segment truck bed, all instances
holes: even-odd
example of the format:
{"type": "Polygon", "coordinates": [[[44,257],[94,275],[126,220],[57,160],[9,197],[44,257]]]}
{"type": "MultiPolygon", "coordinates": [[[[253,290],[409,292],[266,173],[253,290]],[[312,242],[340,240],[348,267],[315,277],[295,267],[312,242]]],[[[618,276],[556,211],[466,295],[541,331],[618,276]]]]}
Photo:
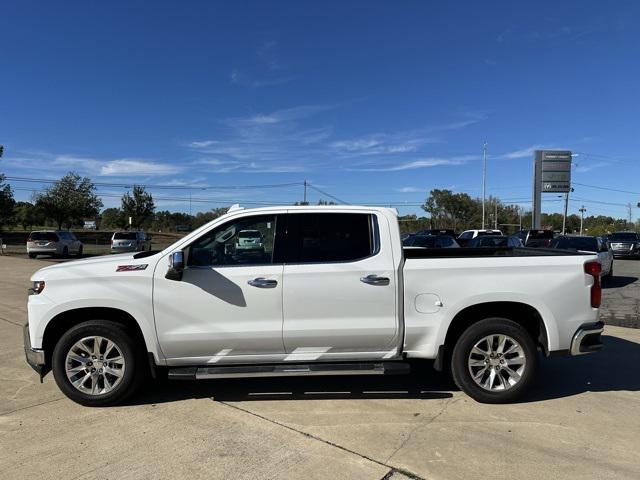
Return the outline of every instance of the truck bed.
{"type": "Polygon", "coordinates": [[[403,247],[404,259],[427,258],[444,258],[485,257],[525,257],[548,256],[586,256],[595,255],[592,253],[582,252],[567,250],[544,248],[506,247],[457,248],[431,248],[409,247],[403,247]]]}

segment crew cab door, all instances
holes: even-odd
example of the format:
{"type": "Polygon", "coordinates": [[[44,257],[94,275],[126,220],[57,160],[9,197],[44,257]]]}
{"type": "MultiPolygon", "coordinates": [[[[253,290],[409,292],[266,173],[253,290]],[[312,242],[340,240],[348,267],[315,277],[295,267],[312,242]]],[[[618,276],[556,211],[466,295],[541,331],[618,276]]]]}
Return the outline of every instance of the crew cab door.
{"type": "Polygon", "coordinates": [[[380,228],[378,222],[387,220],[368,213],[291,213],[287,215],[286,248],[281,251],[284,257],[283,311],[284,315],[283,336],[288,361],[301,361],[337,358],[357,358],[352,353],[377,352],[377,355],[360,355],[368,357],[382,357],[396,346],[398,331],[396,293],[398,288],[388,228],[380,228]]]}
{"type": "Polygon", "coordinates": [[[283,264],[274,264],[273,259],[278,219],[275,215],[255,215],[233,218],[205,233],[185,248],[186,264],[181,281],[164,278],[168,268],[168,261],[161,260],[154,275],[153,304],[158,338],[162,351],[172,364],[187,363],[222,363],[250,355],[257,360],[284,353],[282,338],[282,282],[283,264]],[[263,242],[250,248],[240,241],[241,233],[248,230],[258,230],[263,236],[263,242]]]}

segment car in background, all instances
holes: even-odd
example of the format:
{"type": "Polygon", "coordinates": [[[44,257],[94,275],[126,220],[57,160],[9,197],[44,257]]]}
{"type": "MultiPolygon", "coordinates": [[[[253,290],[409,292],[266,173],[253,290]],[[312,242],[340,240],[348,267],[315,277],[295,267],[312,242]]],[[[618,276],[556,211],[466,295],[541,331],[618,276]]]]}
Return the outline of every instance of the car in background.
{"type": "Polygon", "coordinates": [[[540,229],[538,230],[521,230],[515,234],[523,243],[527,247],[539,248],[540,247],[549,247],[554,237],[554,233],[553,230],[540,229]]]}
{"type": "Polygon", "coordinates": [[[241,230],[238,234],[237,242],[235,246],[236,251],[245,250],[251,250],[264,251],[264,237],[262,233],[258,230],[241,230]]]}
{"type": "Polygon", "coordinates": [[[29,258],[34,258],[38,255],[46,255],[68,257],[71,253],[81,257],[83,251],[83,245],[72,232],[66,231],[34,231],[29,234],[26,245],[29,258]]]}
{"type": "Polygon", "coordinates": [[[612,278],[614,269],[613,264],[614,259],[612,251],[608,247],[606,243],[600,237],[590,236],[557,236],[551,243],[550,247],[552,248],[577,251],[582,252],[592,252],[598,254],[598,259],[601,265],[601,276],[607,278],[612,278]]]}
{"type": "Polygon", "coordinates": [[[609,235],[607,240],[612,252],[614,258],[631,257],[640,258],[640,235],[635,232],[616,232],[609,235]]]}
{"type": "Polygon", "coordinates": [[[459,244],[455,240],[452,236],[446,235],[420,235],[416,234],[410,236],[403,241],[403,246],[406,247],[435,248],[460,248],[459,244]]]}
{"type": "Polygon", "coordinates": [[[488,235],[486,236],[479,236],[469,241],[467,245],[468,248],[480,248],[487,247],[491,248],[502,247],[509,247],[518,248],[524,246],[523,242],[517,236],[500,236],[488,235]]]}
{"type": "Polygon", "coordinates": [[[146,235],[144,231],[118,231],[113,234],[111,241],[111,252],[116,253],[135,252],[140,251],[151,250],[151,238],[146,235]]]}
{"type": "Polygon", "coordinates": [[[494,229],[475,229],[473,230],[467,230],[463,232],[458,236],[456,240],[459,245],[464,247],[474,238],[481,236],[501,236],[503,235],[502,231],[494,229]]]}
{"type": "Polygon", "coordinates": [[[424,229],[419,231],[418,231],[414,234],[419,235],[447,235],[452,237],[455,239],[458,235],[451,229],[424,229]]]}

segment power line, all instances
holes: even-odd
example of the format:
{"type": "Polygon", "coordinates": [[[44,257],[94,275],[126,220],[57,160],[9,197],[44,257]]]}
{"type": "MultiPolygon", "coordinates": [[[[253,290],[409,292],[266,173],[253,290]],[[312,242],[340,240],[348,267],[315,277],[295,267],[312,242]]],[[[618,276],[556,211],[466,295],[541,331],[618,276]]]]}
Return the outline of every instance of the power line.
{"type": "Polygon", "coordinates": [[[307,187],[311,188],[324,195],[340,203],[345,204],[349,204],[349,203],[342,200],[326,192],[325,192],[311,184],[307,182],[306,183],[307,187]]]}
{"type": "MultiPolygon", "coordinates": [[[[92,182],[96,186],[130,188],[135,185],[151,189],[187,190],[233,190],[275,188],[283,188],[303,185],[303,182],[295,182],[276,184],[246,185],[217,186],[199,185],[179,185],[147,184],[135,182],[127,183],[92,182]]],[[[54,184],[60,180],[26,177],[21,177],[5,176],[6,180],[17,182],[54,184]]]]}
{"type": "Polygon", "coordinates": [[[640,192],[631,191],[600,186],[584,184],[576,182],[571,182],[574,184],[572,185],[577,185],[590,188],[608,191],[612,191],[614,192],[631,194],[636,195],[640,195],[640,192]]]}

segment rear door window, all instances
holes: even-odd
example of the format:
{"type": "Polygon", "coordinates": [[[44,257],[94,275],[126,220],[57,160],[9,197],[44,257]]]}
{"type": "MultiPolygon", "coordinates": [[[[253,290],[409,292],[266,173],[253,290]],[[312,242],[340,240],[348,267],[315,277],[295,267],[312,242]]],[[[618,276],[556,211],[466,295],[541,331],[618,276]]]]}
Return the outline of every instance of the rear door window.
{"type": "Polygon", "coordinates": [[[55,233],[51,232],[32,232],[29,237],[29,241],[45,241],[56,242],[58,241],[58,237],[55,233]]]}
{"type": "Polygon", "coordinates": [[[276,262],[295,263],[312,263],[345,262],[354,261],[368,257],[377,253],[378,238],[376,217],[369,214],[351,213],[302,213],[287,215],[286,238],[286,245],[281,252],[277,252],[276,262]]]}

